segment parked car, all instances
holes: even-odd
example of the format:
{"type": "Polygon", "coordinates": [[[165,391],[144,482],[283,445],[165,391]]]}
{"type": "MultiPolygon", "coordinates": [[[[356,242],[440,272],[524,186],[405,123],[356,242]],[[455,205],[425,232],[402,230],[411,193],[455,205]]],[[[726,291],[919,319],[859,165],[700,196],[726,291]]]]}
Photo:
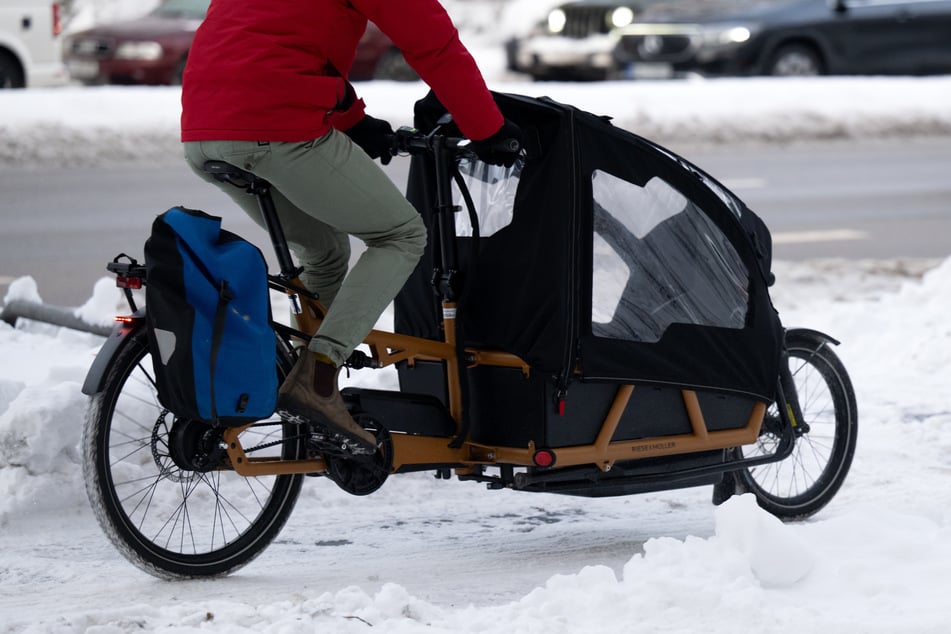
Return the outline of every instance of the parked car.
{"type": "Polygon", "coordinates": [[[692,72],[707,75],[753,75],[802,76],[832,74],[926,74],[951,72],[951,0],[684,0],[649,7],[637,22],[620,29],[621,36],[614,59],[628,74],[673,75],[692,72]]]}
{"type": "MultiPolygon", "coordinates": [[[[142,18],[99,26],[70,35],[64,45],[64,60],[72,78],[86,84],[180,84],[187,57],[195,32],[205,16],[210,0],[164,0],[156,9],[142,18]]],[[[364,34],[350,76],[350,80],[382,79],[411,80],[417,77],[390,39],[371,23],[364,34]]]]}
{"type": "Polygon", "coordinates": [[[0,5],[0,89],[47,86],[65,84],[68,79],[61,60],[61,7],[58,2],[47,0],[9,0],[0,5]]]}
{"type": "Polygon", "coordinates": [[[614,56],[620,29],[633,23],[646,7],[661,0],[573,0],[551,8],[526,36],[509,39],[505,44],[508,70],[526,73],[537,79],[609,79],[617,76],[625,69],[614,56]]]}

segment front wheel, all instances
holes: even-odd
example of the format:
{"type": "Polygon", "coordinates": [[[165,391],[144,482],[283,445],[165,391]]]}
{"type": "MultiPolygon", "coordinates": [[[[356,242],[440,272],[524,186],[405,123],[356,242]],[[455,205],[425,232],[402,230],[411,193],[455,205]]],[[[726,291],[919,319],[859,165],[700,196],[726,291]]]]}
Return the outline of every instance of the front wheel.
{"type": "MultiPolygon", "coordinates": [[[[104,382],[104,388],[90,399],[83,437],[83,470],[88,496],[99,523],[118,550],[137,567],[161,578],[207,577],[227,574],[250,562],[277,536],[293,509],[301,487],[302,475],[243,477],[228,468],[220,442],[220,432],[201,422],[177,419],[158,402],[145,328],[141,328],[123,343],[104,382]]],[[[299,457],[302,444],[296,439],[297,426],[277,420],[259,422],[241,434],[242,445],[256,456],[282,454],[286,459],[299,457]]],[[[283,374],[287,365],[280,364],[277,370],[283,374]]]]}
{"type": "Polygon", "coordinates": [[[822,60],[817,50],[810,45],[802,44],[788,44],[779,48],[769,62],[766,74],[774,76],[787,77],[806,77],[822,75],[824,71],[822,60]]]}
{"type": "Polygon", "coordinates": [[[849,470],[856,447],[858,424],[857,407],[853,388],[845,368],[830,347],[828,340],[818,333],[805,330],[787,332],[785,357],[794,389],[786,396],[793,412],[801,410],[801,418],[780,412],[775,403],[767,412],[760,437],[755,445],[740,448],[744,458],[774,454],[781,440],[782,425],[794,423],[795,444],[791,454],[783,460],[739,471],[739,479],[756,498],[761,507],[784,520],[802,519],[812,515],[825,506],[839,490],[849,470]]]}

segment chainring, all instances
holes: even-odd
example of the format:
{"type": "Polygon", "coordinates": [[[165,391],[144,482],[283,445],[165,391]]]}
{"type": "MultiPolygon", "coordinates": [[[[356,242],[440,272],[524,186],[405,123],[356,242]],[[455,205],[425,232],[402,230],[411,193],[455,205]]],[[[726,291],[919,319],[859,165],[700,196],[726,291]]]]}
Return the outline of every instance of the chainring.
{"type": "Polygon", "coordinates": [[[389,432],[377,421],[367,414],[357,413],[353,415],[355,421],[365,429],[373,433],[377,440],[377,451],[371,455],[355,455],[342,450],[338,440],[317,428],[313,429],[307,441],[308,448],[313,454],[322,456],[327,464],[327,476],[345,491],[353,495],[363,496],[374,492],[380,488],[387,478],[392,465],[393,451],[392,441],[389,432]]]}

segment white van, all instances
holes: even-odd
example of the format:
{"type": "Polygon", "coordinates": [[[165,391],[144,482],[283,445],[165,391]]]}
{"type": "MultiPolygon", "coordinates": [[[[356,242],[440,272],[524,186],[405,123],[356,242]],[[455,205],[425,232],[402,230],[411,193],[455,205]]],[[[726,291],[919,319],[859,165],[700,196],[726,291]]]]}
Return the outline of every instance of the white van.
{"type": "Polygon", "coordinates": [[[60,85],[65,84],[68,79],[61,57],[61,43],[60,39],[62,11],[60,2],[49,0],[0,0],[0,89],[60,85]]]}

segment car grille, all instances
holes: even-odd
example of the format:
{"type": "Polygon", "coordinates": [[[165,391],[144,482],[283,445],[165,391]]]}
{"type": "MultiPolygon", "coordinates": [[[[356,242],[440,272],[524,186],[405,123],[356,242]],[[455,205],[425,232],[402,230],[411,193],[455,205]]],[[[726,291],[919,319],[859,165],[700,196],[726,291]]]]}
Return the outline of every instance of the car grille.
{"type": "Polygon", "coordinates": [[[70,53],[77,57],[101,59],[111,58],[115,44],[111,39],[105,38],[78,38],[72,41],[70,49],[70,53]]]}
{"type": "Polygon", "coordinates": [[[692,52],[692,42],[690,37],[686,35],[639,34],[635,35],[624,35],[619,46],[633,59],[648,61],[676,61],[688,57],[692,52]]]}
{"type": "Polygon", "coordinates": [[[561,34],[566,37],[577,38],[584,38],[594,34],[604,34],[609,32],[608,21],[612,9],[608,9],[596,7],[565,7],[566,23],[561,34]]]}

